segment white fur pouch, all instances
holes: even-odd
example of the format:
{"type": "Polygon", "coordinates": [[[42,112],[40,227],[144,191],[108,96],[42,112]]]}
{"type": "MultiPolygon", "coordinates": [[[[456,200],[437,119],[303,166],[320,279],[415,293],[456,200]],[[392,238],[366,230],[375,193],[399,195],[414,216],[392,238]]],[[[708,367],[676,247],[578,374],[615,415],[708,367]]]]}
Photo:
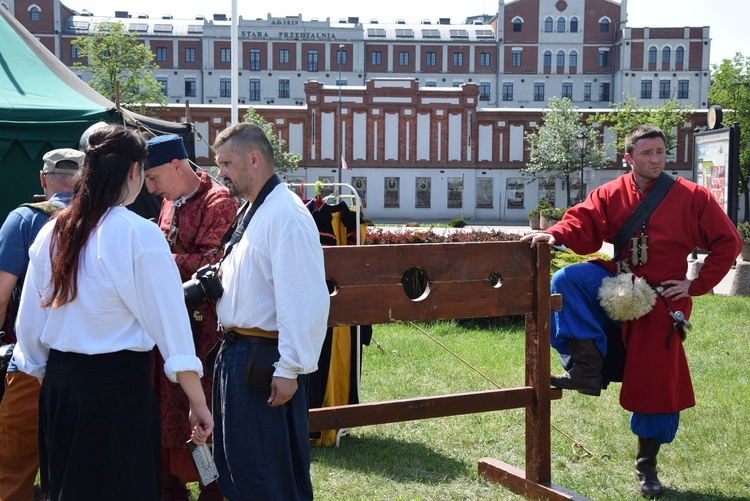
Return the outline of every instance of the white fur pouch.
{"type": "Polygon", "coordinates": [[[630,273],[625,273],[603,279],[598,292],[600,303],[611,318],[618,321],[629,321],[642,317],[651,311],[656,301],[656,293],[645,280],[630,273]]]}

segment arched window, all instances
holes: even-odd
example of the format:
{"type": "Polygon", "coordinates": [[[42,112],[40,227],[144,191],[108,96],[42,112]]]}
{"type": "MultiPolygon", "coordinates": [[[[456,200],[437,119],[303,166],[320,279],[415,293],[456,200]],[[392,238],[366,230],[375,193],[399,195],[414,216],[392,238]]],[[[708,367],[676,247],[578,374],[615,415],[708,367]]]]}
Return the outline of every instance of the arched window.
{"type": "Polygon", "coordinates": [[[662,63],[665,64],[669,64],[671,59],[671,51],[670,47],[667,46],[662,49],[662,63]]]}
{"type": "Polygon", "coordinates": [[[41,11],[39,7],[35,5],[33,5],[29,7],[30,21],[35,22],[39,22],[40,20],[40,15],[41,11]]]}
{"type": "Polygon", "coordinates": [[[553,18],[551,17],[546,17],[544,23],[544,32],[550,33],[553,32],[553,18]]]}
{"type": "Polygon", "coordinates": [[[565,32],[566,22],[564,17],[559,17],[557,20],[557,32],[565,32]]]}
{"type": "Polygon", "coordinates": [[[512,22],[513,26],[513,32],[522,32],[523,20],[519,17],[515,17],[512,22]]]}
{"type": "Polygon", "coordinates": [[[607,17],[600,19],[599,23],[600,25],[600,32],[609,32],[610,21],[607,17]]]}
{"type": "Polygon", "coordinates": [[[569,66],[571,70],[577,67],[577,51],[574,50],[570,52],[569,59],[569,66]]]}
{"type": "Polygon", "coordinates": [[[564,67],[565,65],[565,52],[562,50],[557,51],[556,60],[557,67],[564,67]]]}
{"type": "Polygon", "coordinates": [[[657,60],[657,51],[656,47],[651,47],[649,48],[648,57],[648,63],[651,64],[656,64],[657,60]]]}
{"type": "Polygon", "coordinates": [[[572,17],[570,21],[570,32],[573,33],[577,33],[578,31],[578,18],[576,17],[572,17]]]}
{"type": "Polygon", "coordinates": [[[675,51],[675,63],[678,64],[683,64],[684,62],[684,49],[682,46],[678,46],[675,51]]]}
{"type": "Polygon", "coordinates": [[[547,68],[551,67],[551,59],[552,55],[551,51],[548,50],[544,52],[543,57],[543,65],[546,69],[547,68]]]}

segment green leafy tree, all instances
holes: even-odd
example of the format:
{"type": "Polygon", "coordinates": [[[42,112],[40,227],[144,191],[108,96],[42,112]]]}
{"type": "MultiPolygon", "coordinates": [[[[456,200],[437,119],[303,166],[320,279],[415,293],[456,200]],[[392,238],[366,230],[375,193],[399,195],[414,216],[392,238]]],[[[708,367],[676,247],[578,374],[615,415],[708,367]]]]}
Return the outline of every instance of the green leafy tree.
{"type": "Polygon", "coordinates": [[[724,59],[721,64],[712,66],[714,71],[711,85],[708,96],[709,103],[722,106],[725,123],[738,123],[740,128],[739,181],[739,192],[743,194],[745,211],[743,221],[750,221],[750,98],[750,58],[737,53],[732,59],[724,59]]]}
{"type": "MultiPolygon", "coordinates": [[[[525,168],[521,169],[522,173],[534,180],[538,178],[552,178],[569,179],[573,173],[579,174],[581,170],[581,155],[576,139],[577,134],[582,131],[587,135],[587,146],[584,152],[583,165],[597,170],[605,167],[607,163],[606,156],[598,130],[583,125],[582,116],[567,98],[552,97],[543,113],[541,126],[534,131],[526,132],[525,137],[528,143],[529,160],[525,168]]],[[[570,182],[566,184],[567,205],[571,206],[570,182]]]]}
{"type": "Polygon", "coordinates": [[[625,138],[628,132],[637,125],[648,124],[655,125],[661,128],[667,139],[667,151],[673,149],[677,143],[675,128],[682,128],[684,124],[689,118],[692,107],[684,107],[673,98],[662,106],[649,105],[645,106],[640,106],[635,98],[630,98],[624,102],[614,103],[612,111],[596,114],[588,118],[588,124],[596,123],[607,126],[617,137],[615,146],[618,153],[623,154],[625,138]]]}
{"type": "Polygon", "coordinates": [[[245,122],[254,124],[264,129],[266,135],[270,140],[274,153],[274,167],[277,173],[292,172],[296,171],[301,160],[301,156],[296,154],[290,153],[287,149],[287,143],[275,133],[275,128],[273,124],[267,121],[252,107],[250,107],[244,117],[245,122]]]}
{"type": "Polygon", "coordinates": [[[136,38],[136,34],[128,32],[122,23],[103,22],[94,24],[95,29],[92,35],[73,40],[71,44],[79,49],[79,55],[88,60],[89,67],[76,62],[73,69],[92,72],[92,76],[88,83],[93,89],[112,101],[116,101],[116,82],[120,83],[119,102],[125,106],[152,104],[166,104],[163,87],[152,75],[152,70],[159,67],[153,63],[153,52],[136,38]]]}

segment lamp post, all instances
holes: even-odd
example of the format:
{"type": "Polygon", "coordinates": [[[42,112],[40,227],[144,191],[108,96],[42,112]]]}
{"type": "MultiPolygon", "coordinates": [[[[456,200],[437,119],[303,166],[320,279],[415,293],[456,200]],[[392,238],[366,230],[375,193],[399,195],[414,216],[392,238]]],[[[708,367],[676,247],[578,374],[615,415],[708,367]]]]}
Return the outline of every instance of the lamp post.
{"type": "MultiPolygon", "coordinates": [[[[343,165],[342,161],[343,155],[342,118],[342,62],[344,45],[340,44],[337,54],[338,72],[338,148],[338,183],[342,183],[342,175],[343,165]]],[[[339,187],[337,187],[338,192],[339,187]]]]}
{"type": "Polygon", "coordinates": [[[584,166],[585,150],[587,143],[588,138],[583,130],[582,130],[576,135],[576,139],[579,150],[581,162],[580,181],[579,198],[579,202],[583,202],[584,198],[584,166]]]}

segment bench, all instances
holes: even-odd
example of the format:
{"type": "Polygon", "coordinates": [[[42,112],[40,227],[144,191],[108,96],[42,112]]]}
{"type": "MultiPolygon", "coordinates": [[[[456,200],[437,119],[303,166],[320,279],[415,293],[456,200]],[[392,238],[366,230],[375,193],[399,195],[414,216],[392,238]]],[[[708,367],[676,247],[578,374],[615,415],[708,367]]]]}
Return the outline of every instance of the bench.
{"type": "Polygon", "coordinates": [[[332,291],[328,327],[520,315],[525,316],[525,386],[514,388],[311,409],[309,415],[309,427],[311,432],[518,408],[525,408],[525,470],[515,467],[493,458],[480,458],[477,471],[483,478],[498,482],[514,492],[528,498],[557,500],[586,499],[551,482],[550,400],[562,398],[561,390],[550,387],[550,352],[549,333],[550,313],[562,308],[562,297],[550,294],[550,248],[544,245],[531,249],[527,242],[474,242],[456,243],[324,247],[327,280],[332,291]],[[421,297],[409,298],[401,278],[415,274],[423,277],[427,284],[421,297]]]}

